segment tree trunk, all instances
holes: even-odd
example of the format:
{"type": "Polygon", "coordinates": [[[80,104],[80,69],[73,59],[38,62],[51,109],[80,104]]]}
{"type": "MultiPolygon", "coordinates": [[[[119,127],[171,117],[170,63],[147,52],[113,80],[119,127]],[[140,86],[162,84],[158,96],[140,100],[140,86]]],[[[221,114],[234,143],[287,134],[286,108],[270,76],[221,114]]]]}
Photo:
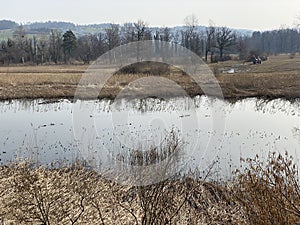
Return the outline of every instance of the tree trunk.
{"type": "Polygon", "coordinates": [[[213,56],[214,58],[214,51],[211,51],[211,53],[210,58],[212,64],[214,61],[213,56]]]}
{"type": "Polygon", "coordinates": [[[223,47],[220,47],[220,60],[223,61],[223,47]]]}
{"type": "Polygon", "coordinates": [[[206,63],[208,59],[208,52],[210,51],[206,50],[205,53],[205,59],[206,63]]]}

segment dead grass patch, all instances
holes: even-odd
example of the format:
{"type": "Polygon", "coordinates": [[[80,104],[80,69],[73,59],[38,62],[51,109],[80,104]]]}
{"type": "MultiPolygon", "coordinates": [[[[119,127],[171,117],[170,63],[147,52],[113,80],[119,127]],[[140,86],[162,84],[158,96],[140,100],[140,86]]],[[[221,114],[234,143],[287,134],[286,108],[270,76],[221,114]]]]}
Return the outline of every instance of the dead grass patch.
{"type": "MultiPolygon", "coordinates": [[[[216,64],[208,64],[217,75],[217,78],[221,87],[225,98],[261,97],[270,98],[277,98],[281,97],[292,98],[299,98],[300,94],[300,55],[292,59],[287,55],[271,56],[268,61],[260,65],[256,65],[235,61],[229,61],[216,64]],[[238,68],[237,73],[232,74],[222,73],[232,68],[238,68]]],[[[59,65],[55,66],[24,66],[0,67],[0,99],[27,98],[73,98],[77,87],[78,83],[88,67],[85,65],[59,65]],[[43,92],[43,86],[45,87],[43,92]]],[[[114,75],[108,80],[98,98],[113,98],[122,90],[132,82],[144,77],[150,77],[154,80],[158,77],[162,77],[174,81],[180,86],[191,96],[201,95],[203,92],[197,83],[191,77],[174,67],[169,68],[169,72],[165,74],[147,74],[152,67],[147,67],[146,72],[130,74],[118,73],[114,75]]],[[[163,94],[170,93],[170,97],[174,97],[181,94],[174,92],[172,88],[162,83],[156,91],[163,94]]],[[[142,85],[142,93],[146,95],[154,91],[156,85],[142,85]]],[[[210,78],[201,77],[200,82],[204,85],[211,85],[210,78]]],[[[99,77],[93,79],[91,75],[90,83],[97,89],[97,84],[99,77]]],[[[84,98],[89,98],[90,91],[88,86],[85,94],[83,94],[84,98]]]]}

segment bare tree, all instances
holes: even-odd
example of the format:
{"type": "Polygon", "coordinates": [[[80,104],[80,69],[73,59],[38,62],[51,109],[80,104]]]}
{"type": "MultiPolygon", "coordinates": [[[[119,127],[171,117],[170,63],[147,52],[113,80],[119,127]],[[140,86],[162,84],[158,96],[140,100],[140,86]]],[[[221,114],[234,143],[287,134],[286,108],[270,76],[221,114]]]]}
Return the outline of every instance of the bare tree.
{"type": "Polygon", "coordinates": [[[18,27],[16,31],[14,31],[13,36],[15,44],[14,47],[13,57],[15,58],[15,62],[18,63],[20,62],[25,63],[26,54],[26,49],[27,35],[25,30],[23,26],[22,25],[18,27]]]}
{"type": "MultiPolygon", "coordinates": [[[[152,35],[151,32],[148,27],[147,23],[141,20],[138,20],[138,21],[134,23],[134,35],[135,41],[151,40],[152,39],[152,35]]],[[[137,56],[137,61],[141,61],[140,53],[142,49],[140,43],[138,43],[137,46],[137,52],[136,50],[137,56]]]]}
{"type": "Polygon", "coordinates": [[[92,36],[88,35],[90,36],[86,36],[80,37],[78,39],[78,43],[77,54],[80,59],[85,63],[83,64],[89,64],[92,57],[93,51],[97,50],[92,48],[92,36]]]}
{"type": "Polygon", "coordinates": [[[239,37],[237,43],[237,49],[239,53],[239,56],[240,60],[247,60],[249,55],[248,50],[247,42],[246,41],[243,37],[239,37]]]}
{"type": "Polygon", "coordinates": [[[62,35],[59,31],[55,30],[51,30],[50,36],[49,39],[49,61],[52,61],[57,64],[61,59],[62,57],[62,35]]]}
{"type": "Polygon", "coordinates": [[[119,25],[115,24],[111,24],[109,28],[105,29],[105,37],[108,48],[109,54],[109,58],[111,64],[113,55],[112,57],[110,50],[111,50],[116,47],[120,45],[119,25]]]}
{"type": "Polygon", "coordinates": [[[124,44],[125,44],[135,41],[135,34],[134,27],[133,23],[125,23],[121,28],[121,43],[124,44]]]}
{"type": "Polygon", "coordinates": [[[179,52],[177,50],[177,45],[180,44],[180,31],[177,30],[173,35],[172,39],[172,43],[175,53],[179,52]],[[174,42],[174,46],[173,44],[174,42]]]}
{"type": "Polygon", "coordinates": [[[107,43],[108,49],[109,50],[110,50],[119,45],[120,45],[120,38],[119,29],[119,25],[115,24],[111,24],[110,27],[105,29],[105,38],[107,43]]]}
{"type": "Polygon", "coordinates": [[[185,31],[184,29],[181,33],[182,41],[182,45],[187,48],[191,50],[196,53],[196,54],[201,55],[201,45],[200,34],[198,30],[197,29],[198,24],[198,20],[195,15],[191,15],[187,17],[186,17],[184,21],[185,23],[185,31]]]}
{"type": "Polygon", "coordinates": [[[138,21],[134,23],[134,28],[135,40],[138,41],[146,40],[150,40],[152,39],[151,37],[151,33],[148,27],[148,24],[145,22],[141,20],[138,20],[138,21]]]}
{"type": "Polygon", "coordinates": [[[161,31],[160,34],[161,32],[160,39],[160,40],[168,42],[170,42],[172,38],[172,35],[169,27],[164,27],[160,29],[162,30],[161,31]]]}
{"type": "Polygon", "coordinates": [[[32,38],[26,39],[25,44],[25,48],[24,46],[25,51],[29,57],[29,61],[33,63],[31,64],[36,64],[37,62],[37,55],[38,47],[37,49],[38,42],[37,44],[37,39],[35,36],[32,38]]]}
{"type": "Polygon", "coordinates": [[[38,41],[38,46],[37,44],[38,51],[38,55],[39,63],[43,64],[45,60],[45,57],[47,53],[47,49],[46,48],[48,44],[46,40],[41,39],[39,40],[38,41]]]}
{"type": "Polygon", "coordinates": [[[185,26],[186,26],[188,31],[190,32],[188,33],[193,33],[197,27],[198,26],[198,22],[199,22],[197,18],[194,14],[187,16],[184,20],[185,26]]]}
{"type": "Polygon", "coordinates": [[[92,50],[93,55],[93,59],[95,59],[99,57],[101,55],[107,51],[105,43],[105,34],[101,33],[100,33],[96,35],[91,36],[93,37],[92,38],[91,42],[93,51],[92,50]]]}
{"type": "Polygon", "coordinates": [[[216,45],[216,30],[215,26],[211,20],[210,23],[209,27],[206,28],[206,38],[205,55],[205,61],[209,60],[208,59],[208,54],[210,51],[211,57],[211,62],[213,61],[214,49],[216,45]]]}
{"type": "Polygon", "coordinates": [[[229,47],[235,44],[236,36],[234,32],[230,29],[226,27],[221,27],[216,30],[216,38],[217,46],[215,46],[219,49],[220,55],[220,59],[223,60],[223,58],[224,50],[229,47]]]}

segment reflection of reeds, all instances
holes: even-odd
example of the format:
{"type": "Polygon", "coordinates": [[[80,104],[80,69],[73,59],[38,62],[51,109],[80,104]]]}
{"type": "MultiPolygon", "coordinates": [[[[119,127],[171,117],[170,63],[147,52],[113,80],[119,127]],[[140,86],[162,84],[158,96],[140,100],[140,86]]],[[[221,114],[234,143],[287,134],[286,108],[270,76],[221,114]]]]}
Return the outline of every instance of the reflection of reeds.
{"type": "Polygon", "coordinates": [[[179,155],[181,150],[180,141],[177,137],[177,135],[173,132],[175,131],[171,131],[168,137],[161,141],[159,145],[160,146],[150,146],[149,150],[137,149],[128,149],[128,151],[124,153],[117,154],[117,158],[122,164],[126,165],[125,164],[132,166],[148,166],[154,164],[160,163],[167,159],[168,157],[172,157],[177,159],[178,160],[179,159],[179,155]]]}
{"type": "Polygon", "coordinates": [[[143,147],[141,142],[140,147],[133,149],[123,148],[111,161],[113,177],[115,177],[120,182],[131,183],[137,185],[142,185],[154,183],[167,179],[178,173],[180,169],[180,163],[182,159],[183,155],[182,143],[179,139],[176,133],[172,130],[157,146],[151,145],[147,145],[143,147]]]}

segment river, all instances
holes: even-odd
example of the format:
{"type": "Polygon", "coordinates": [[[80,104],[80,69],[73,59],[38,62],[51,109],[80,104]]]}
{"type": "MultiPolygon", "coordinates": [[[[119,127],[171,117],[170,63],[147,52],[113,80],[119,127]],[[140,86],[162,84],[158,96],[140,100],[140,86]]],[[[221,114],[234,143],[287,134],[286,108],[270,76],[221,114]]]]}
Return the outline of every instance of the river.
{"type": "Polygon", "coordinates": [[[152,98],[132,100],[101,100],[87,101],[79,100],[75,102],[64,99],[52,101],[42,99],[32,100],[16,100],[0,102],[0,162],[2,166],[11,161],[29,159],[39,164],[47,164],[53,162],[72,162],[78,159],[94,159],[105,167],[109,167],[111,157],[135,149],[146,149],[155,146],[163,146],[171,131],[175,133],[180,141],[184,159],[181,163],[183,168],[197,168],[201,171],[205,171],[212,164],[217,167],[218,175],[223,178],[230,176],[232,171],[241,166],[240,158],[253,157],[257,154],[263,158],[270,152],[276,151],[283,152],[287,151],[299,164],[300,136],[300,100],[291,101],[282,99],[278,99],[267,101],[254,98],[245,99],[232,102],[202,96],[198,96],[192,99],[181,98],[165,99],[152,98]]]}

